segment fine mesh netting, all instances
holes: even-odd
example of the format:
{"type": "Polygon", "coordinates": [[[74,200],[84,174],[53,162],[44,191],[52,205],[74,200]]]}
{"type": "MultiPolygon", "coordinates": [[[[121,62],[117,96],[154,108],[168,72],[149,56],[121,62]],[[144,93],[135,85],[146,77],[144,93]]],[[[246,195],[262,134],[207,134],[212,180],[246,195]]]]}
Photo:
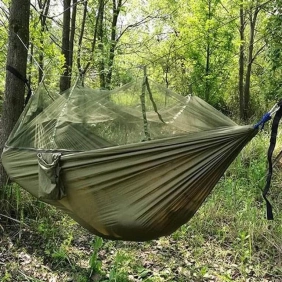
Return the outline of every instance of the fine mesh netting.
{"type": "Polygon", "coordinates": [[[62,94],[51,93],[43,87],[39,88],[31,100],[6,145],[17,148],[32,148],[48,150],[60,149],[74,151],[85,151],[94,149],[141,142],[151,140],[183,135],[189,133],[236,125],[235,123],[199,98],[192,96],[183,97],[158,84],[139,79],[113,91],[97,90],[77,85],[62,94]]]}

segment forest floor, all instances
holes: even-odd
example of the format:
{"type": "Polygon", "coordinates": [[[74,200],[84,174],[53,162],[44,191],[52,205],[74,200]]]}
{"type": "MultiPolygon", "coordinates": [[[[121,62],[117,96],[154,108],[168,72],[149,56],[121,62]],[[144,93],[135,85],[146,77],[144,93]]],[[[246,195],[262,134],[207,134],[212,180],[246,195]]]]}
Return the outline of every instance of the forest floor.
{"type": "Polygon", "coordinates": [[[198,231],[192,230],[200,221],[204,221],[204,214],[201,213],[193,218],[191,225],[186,225],[170,236],[144,243],[103,240],[91,234],[72,221],[69,217],[63,216],[61,220],[57,220],[58,214],[52,223],[45,220],[25,225],[11,221],[1,224],[0,249],[0,281],[45,281],[52,282],[113,281],[117,282],[138,281],[154,282],[159,281],[185,281],[190,282],[211,281],[246,281],[269,282],[282,281],[282,254],[281,245],[272,241],[272,249],[265,249],[263,240],[270,240],[273,234],[267,232],[259,238],[254,239],[254,234],[248,227],[244,230],[240,230],[240,235],[232,241],[233,236],[228,229],[228,223],[221,227],[203,223],[202,230],[198,231]]]}
{"type": "MultiPolygon", "coordinates": [[[[200,246],[190,246],[191,237],[186,241],[184,236],[180,241],[173,237],[162,238],[148,243],[131,243],[104,241],[96,259],[96,263],[100,261],[100,266],[96,267],[96,271],[91,272],[89,261],[93,252],[93,247],[89,244],[93,241],[94,237],[77,226],[72,225],[72,230],[63,230],[66,235],[69,231],[73,236],[68,244],[63,238],[49,238],[53,242],[47,241],[42,234],[26,227],[19,231],[19,226],[9,226],[9,231],[4,233],[1,239],[0,252],[0,273],[1,281],[47,281],[51,282],[72,281],[202,281],[282,281],[281,266],[273,265],[273,273],[262,272],[250,261],[242,267],[241,263],[236,263],[236,255],[231,246],[221,246],[212,238],[204,240],[200,246]]],[[[262,260],[268,259],[262,256],[262,260]]]]}
{"type": "Polygon", "coordinates": [[[248,282],[282,282],[282,165],[275,172],[269,197],[274,209],[274,221],[265,220],[265,203],[260,195],[265,183],[266,163],[266,146],[269,136],[261,136],[243,151],[228,170],[207,200],[191,220],[169,236],[146,242],[128,242],[104,240],[89,233],[67,216],[53,208],[38,201],[16,186],[7,189],[8,201],[16,213],[8,218],[0,212],[0,282],[6,281],[91,282],[95,281],[128,282],[144,281],[149,282],[167,281],[172,282],[223,282],[227,281],[248,282]]]}

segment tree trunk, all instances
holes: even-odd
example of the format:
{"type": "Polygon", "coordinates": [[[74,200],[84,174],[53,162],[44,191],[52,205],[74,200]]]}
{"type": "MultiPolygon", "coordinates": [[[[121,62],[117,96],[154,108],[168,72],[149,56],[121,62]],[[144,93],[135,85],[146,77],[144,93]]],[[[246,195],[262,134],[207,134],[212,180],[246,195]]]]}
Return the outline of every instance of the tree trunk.
{"type": "Polygon", "coordinates": [[[122,1],[120,0],[118,0],[118,3],[116,4],[115,0],[113,0],[113,15],[111,27],[111,36],[109,58],[108,67],[108,71],[106,79],[106,88],[111,88],[112,74],[112,70],[114,62],[115,55],[115,51],[117,43],[116,33],[117,29],[117,23],[120,11],[122,5],[122,1]]]}
{"type": "MultiPolygon", "coordinates": [[[[104,0],[99,0],[98,15],[96,16],[94,32],[93,37],[93,39],[91,44],[91,48],[90,57],[85,67],[82,72],[82,74],[85,74],[90,66],[93,60],[96,47],[96,43],[98,38],[98,31],[100,19],[100,15],[101,11],[104,11],[104,0]]],[[[80,43],[82,42],[82,38],[83,34],[82,31],[80,35],[81,40],[80,43]]],[[[86,11],[87,7],[85,5],[85,9],[84,12],[86,16],[86,11]]],[[[83,25],[83,29],[84,31],[84,27],[83,25]]]]}
{"type": "Polygon", "coordinates": [[[246,120],[251,117],[250,116],[250,93],[251,75],[253,60],[254,60],[253,53],[254,47],[255,29],[257,17],[259,10],[258,6],[256,8],[253,15],[251,9],[250,14],[250,33],[249,42],[248,55],[248,59],[246,73],[244,91],[244,120],[246,120]]]}
{"type": "Polygon", "coordinates": [[[206,54],[206,58],[205,75],[205,99],[208,103],[210,99],[210,80],[209,76],[210,72],[210,54],[210,44],[209,39],[207,43],[206,54]]]}
{"type": "MultiPolygon", "coordinates": [[[[205,74],[205,99],[208,103],[210,99],[210,80],[209,76],[210,72],[210,64],[211,56],[210,39],[211,41],[210,34],[210,28],[207,32],[208,34],[207,39],[206,56],[205,74]]],[[[211,1],[208,1],[208,20],[211,20],[211,1]]]]}
{"type": "Polygon", "coordinates": [[[104,0],[100,0],[99,3],[98,13],[97,18],[97,23],[96,21],[97,27],[96,26],[97,34],[97,39],[99,40],[98,47],[100,51],[99,67],[100,87],[101,89],[105,89],[106,87],[106,75],[104,53],[104,32],[103,27],[104,17],[104,13],[105,7],[104,0]]]}
{"type": "Polygon", "coordinates": [[[80,33],[78,41],[77,61],[77,66],[79,73],[81,77],[85,74],[86,70],[87,69],[83,69],[81,63],[81,50],[83,37],[84,35],[85,27],[87,12],[87,1],[86,1],[82,4],[84,5],[83,16],[81,26],[80,33]]]}
{"type": "MultiPolygon", "coordinates": [[[[73,6],[71,20],[70,36],[69,47],[69,73],[71,77],[73,65],[73,56],[74,44],[75,34],[76,24],[77,6],[77,0],[73,0],[73,6]]],[[[68,84],[71,84],[71,80],[70,78],[70,83],[68,84]]]]}
{"type": "Polygon", "coordinates": [[[240,7],[240,26],[239,30],[240,36],[239,58],[239,86],[238,84],[239,92],[239,101],[240,119],[243,120],[244,118],[244,39],[245,21],[243,4],[241,4],[240,7]]]}
{"type": "Polygon", "coordinates": [[[64,11],[63,18],[63,22],[62,43],[62,55],[63,53],[65,59],[64,70],[63,74],[60,78],[60,91],[62,92],[70,88],[71,79],[70,78],[70,60],[69,62],[70,56],[70,49],[69,51],[70,43],[70,34],[71,14],[70,10],[71,8],[71,0],[64,0],[64,6],[63,4],[64,11]]]}
{"type": "MultiPolygon", "coordinates": [[[[27,49],[29,41],[29,26],[30,4],[30,0],[12,0],[10,8],[9,31],[9,40],[7,56],[7,65],[16,69],[22,76],[26,77],[27,57],[28,52],[27,49]]],[[[2,131],[0,136],[1,152],[3,151],[4,145],[7,139],[19,117],[23,109],[24,103],[25,86],[24,82],[7,70],[2,116],[2,131]]],[[[2,187],[0,191],[2,200],[4,196],[3,186],[7,183],[7,176],[1,163],[0,168],[0,187],[2,187]]]]}
{"type": "Polygon", "coordinates": [[[40,83],[41,82],[43,78],[44,66],[44,52],[43,48],[44,44],[43,36],[45,31],[47,30],[46,21],[49,12],[50,4],[50,0],[45,0],[44,4],[40,2],[42,1],[38,1],[39,7],[42,12],[41,11],[40,18],[41,30],[40,47],[40,51],[38,61],[39,66],[38,69],[38,83],[40,83]]]}

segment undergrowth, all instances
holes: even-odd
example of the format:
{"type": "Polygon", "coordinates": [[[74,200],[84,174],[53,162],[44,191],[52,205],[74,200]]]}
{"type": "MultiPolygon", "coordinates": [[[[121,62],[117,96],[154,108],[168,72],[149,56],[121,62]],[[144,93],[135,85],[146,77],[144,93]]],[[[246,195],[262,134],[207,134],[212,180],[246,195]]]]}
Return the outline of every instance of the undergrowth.
{"type": "MultiPolygon", "coordinates": [[[[274,221],[265,220],[266,208],[261,192],[265,184],[267,167],[266,156],[269,136],[262,132],[244,149],[222,178],[211,195],[190,222],[180,228],[170,236],[144,243],[103,240],[85,231],[65,215],[53,208],[34,199],[15,185],[7,187],[7,198],[12,212],[9,216],[1,217],[2,230],[13,245],[12,250],[17,255],[11,255],[12,259],[5,261],[5,268],[1,264],[1,255],[5,252],[0,248],[0,281],[114,281],[118,282],[135,281],[155,282],[160,281],[282,281],[282,195],[281,191],[282,179],[282,169],[280,163],[276,166],[269,198],[273,206],[274,221]],[[33,262],[26,263],[30,256],[36,265],[30,268],[26,267],[33,262]]],[[[278,139],[278,150],[281,143],[278,139]]]]}

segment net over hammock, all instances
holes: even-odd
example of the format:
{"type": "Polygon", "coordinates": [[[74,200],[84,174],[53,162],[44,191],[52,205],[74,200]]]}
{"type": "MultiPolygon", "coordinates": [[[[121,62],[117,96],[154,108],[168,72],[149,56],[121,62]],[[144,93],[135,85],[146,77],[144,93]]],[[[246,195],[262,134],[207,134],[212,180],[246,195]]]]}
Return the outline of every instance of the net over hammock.
{"type": "Polygon", "coordinates": [[[251,126],[239,126],[231,120],[199,98],[192,96],[183,97],[157,84],[146,80],[137,80],[113,91],[95,90],[77,85],[61,95],[49,92],[42,87],[33,95],[8,140],[2,156],[3,165],[11,178],[36,197],[65,211],[80,224],[93,233],[105,238],[140,241],[153,239],[170,234],[191,218],[201,205],[230,164],[246,144],[254,137],[258,130],[251,126]]]}

